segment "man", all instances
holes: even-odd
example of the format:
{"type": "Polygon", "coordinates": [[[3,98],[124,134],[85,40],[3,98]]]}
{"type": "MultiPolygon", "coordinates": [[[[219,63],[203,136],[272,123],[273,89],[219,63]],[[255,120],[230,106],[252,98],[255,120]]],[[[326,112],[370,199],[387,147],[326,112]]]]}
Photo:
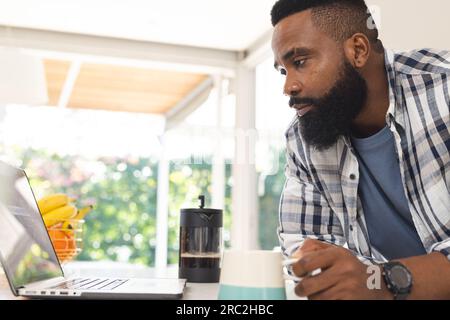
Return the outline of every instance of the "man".
{"type": "Polygon", "coordinates": [[[450,128],[449,112],[450,102],[450,52],[423,50],[399,54],[384,49],[364,0],[278,0],[271,12],[274,29],[272,44],[276,68],[285,78],[284,93],[290,97],[290,106],[298,112],[286,133],[287,143],[286,183],[280,204],[279,237],[285,256],[299,258],[292,268],[294,275],[305,278],[296,285],[296,294],[313,299],[450,299],[450,128]],[[373,265],[379,266],[380,275],[379,288],[376,280],[371,284],[373,265]]]}

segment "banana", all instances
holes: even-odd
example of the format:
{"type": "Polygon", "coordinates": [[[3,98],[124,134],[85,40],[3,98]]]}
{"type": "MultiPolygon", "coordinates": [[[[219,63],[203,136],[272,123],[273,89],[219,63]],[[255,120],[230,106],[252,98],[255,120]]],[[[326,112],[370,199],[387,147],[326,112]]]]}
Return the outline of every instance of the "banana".
{"type": "Polygon", "coordinates": [[[76,220],[80,220],[84,218],[86,214],[90,212],[93,208],[93,205],[89,205],[85,207],[78,210],[77,215],[72,219],[76,220]]]}
{"type": "Polygon", "coordinates": [[[62,226],[62,230],[67,230],[74,229],[73,226],[73,221],[75,221],[83,219],[87,213],[88,213],[93,209],[93,205],[89,205],[87,206],[82,208],[78,210],[76,215],[72,218],[71,217],[71,221],[65,221],[63,225],[62,226]]]}
{"type": "Polygon", "coordinates": [[[43,217],[46,227],[50,227],[67,219],[71,219],[77,215],[77,208],[74,206],[69,204],[58,208],[46,213],[43,217]]]}
{"type": "Polygon", "coordinates": [[[70,198],[69,196],[65,194],[57,193],[58,194],[53,194],[46,196],[45,196],[38,201],[38,206],[40,211],[42,215],[45,215],[50,212],[58,208],[63,207],[74,201],[75,199],[70,198]]]}

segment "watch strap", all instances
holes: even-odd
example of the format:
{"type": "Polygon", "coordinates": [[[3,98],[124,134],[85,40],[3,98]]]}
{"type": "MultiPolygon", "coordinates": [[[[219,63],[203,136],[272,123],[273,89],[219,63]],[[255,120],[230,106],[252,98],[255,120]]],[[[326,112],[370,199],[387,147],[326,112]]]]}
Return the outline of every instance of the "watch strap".
{"type": "Polygon", "coordinates": [[[406,300],[407,296],[408,298],[409,292],[407,293],[398,293],[394,294],[394,300],[406,300]]]}

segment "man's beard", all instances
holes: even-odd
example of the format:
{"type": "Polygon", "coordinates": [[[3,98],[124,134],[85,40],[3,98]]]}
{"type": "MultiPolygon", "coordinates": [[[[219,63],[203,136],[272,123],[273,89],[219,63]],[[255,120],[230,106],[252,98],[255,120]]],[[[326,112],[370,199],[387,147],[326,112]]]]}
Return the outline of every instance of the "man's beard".
{"type": "Polygon", "coordinates": [[[335,144],[341,136],[345,136],[350,134],[353,121],[361,111],[367,99],[367,86],[366,82],[350,63],[345,59],[343,65],[339,78],[331,90],[321,98],[317,99],[309,98],[292,98],[290,103],[305,104],[310,104],[315,107],[302,117],[299,117],[301,134],[305,141],[318,150],[326,150],[335,144]]]}

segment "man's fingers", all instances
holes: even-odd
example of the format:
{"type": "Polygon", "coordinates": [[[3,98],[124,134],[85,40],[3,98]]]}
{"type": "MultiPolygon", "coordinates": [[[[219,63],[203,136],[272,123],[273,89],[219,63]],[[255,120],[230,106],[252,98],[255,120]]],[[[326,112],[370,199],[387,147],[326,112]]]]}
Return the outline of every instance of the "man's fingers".
{"type": "Polygon", "coordinates": [[[299,250],[306,251],[314,251],[327,248],[331,245],[323,241],[311,239],[306,239],[302,244],[299,249],[299,250]]]}
{"type": "Polygon", "coordinates": [[[292,256],[294,258],[301,258],[304,254],[308,252],[312,252],[328,248],[332,245],[322,241],[310,239],[306,239],[302,244],[295,252],[292,256]]]}
{"type": "Polygon", "coordinates": [[[296,295],[302,297],[314,297],[322,293],[323,295],[328,290],[336,285],[338,281],[336,276],[332,274],[331,270],[327,270],[316,276],[312,276],[304,278],[300,283],[296,285],[295,290],[296,295]]]}
{"type": "Polygon", "coordinates": [[[295,275],[299,277],[303,277],[309,273],[314,271],[318,269],[326,269],[330,267],[333,263],[336,257],[334,248],[329,248],[321,250],[312,252],[308,252],[303,255],[296,263],[292,264],[292,270],[295,275]]]}

